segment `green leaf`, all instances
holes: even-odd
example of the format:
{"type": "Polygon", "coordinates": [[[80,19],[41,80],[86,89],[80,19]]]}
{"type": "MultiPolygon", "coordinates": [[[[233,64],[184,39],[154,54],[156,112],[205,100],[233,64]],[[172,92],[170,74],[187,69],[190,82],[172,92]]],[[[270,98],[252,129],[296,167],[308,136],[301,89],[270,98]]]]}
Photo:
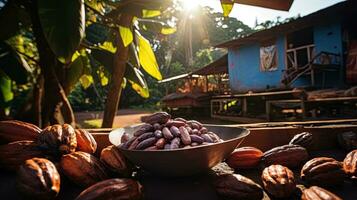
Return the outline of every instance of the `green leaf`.
{"type": "Polygon", "coordinates": [[[86,34],[86,40],[93,44],[101,44],[108,40],[110,33],[110,29],[106,26],[102,24],[98,23],[92,23],[87,27],[85,32],[86,34]]]}
{"type": "Polygon", "coordinates": [[[121,86],[123,89],[126,87],[127,84],[127,80],[124,76],[123,79],[121,86]]]}
{"type": "Polygon", "coordinates": [[[127,80],[131,85],[132,89],[134,89],[140,96],[144,98],[148,98],[150,96],[149,91],[146,80],[144,79],[144,75],[142,74],[140,70],[134,67],[130,64],[128,63],[126,67],[125,76],[125,77],[127,80]]]}
{"type": "Polygon", "coordinates": [[[161,31],[161,33],[165,35],[169,35],[175,33],[176,32],[176,28],[170,27],[163,27],[161,31]]]}
{"type": "Polygon", "coordinates": [[[1,98],[0,101],[2,104],[6,104],[7,103],[13,99],[14,95],[12,91],[11,81],[9,77],[1,70],[0,71],[0,94],[1,98]]]}
{"type": "Polygon", "coordinates": [[[155,17],[161,15],[161,11],[159,10],[151,10],[143,9],[142,12],[142,17],[145,18],[150,18],[155,17]]]}
{"type": "Polygon", "coordinates": [[[84,36],[85,30],[85,16],[84,5],[83,0],[38,0],[38,13],[45,37],[48,42],[50,47],[55,54],[61,62],[69,63],[73,54],[79,46],[81,41],[84,36]]]}
{"type": "Polygon", "coordinates": [[[93,83],[93,77],[91,75],[87,75],[85,74],[80,77],[80,82],[83,88],[86,89],[93,83]]]}
{"type": "Polygon", "coordinates": [[[104,43],[99,45],[99,47],[112,53],[115,53],[117,49],[118,48],[114,47],[113,43],[108,41],[104,42],[104,43]]]}
{"type": "Polygon", "coordinates": [[[109,81],[108,77],[104,75],[106,74],[102,71],[100,71],[99,74],[100,82],[102,86],[104,86],[108,85],[109,81]]]}
{"type": "Polygon", "coordinates": [[[113,64],[114,59],[113,58],[114,54],[110,52],[101,50],[93,49],[91,50],[91,54],[95,60],[102,64],[106,69],[107,70],[111,73],[112,73],[113,69],[114,62],[113,64]]]}
{"type": "Polygon", "coordinates": [[[143,37],[140,33],[136,32],[138,34],[136,34],[138,38],[138,55],[140,63],[144,70],[150,75],[158,80],[162,80],[162,76],[159,70],[155,55],[148,40],[143,37]]]}
{"type": "Polygon", "coordinates": [[[132,44],[133,38],[133,34],[130,28],[122,26],[119,26],[119,30],[121,38],[125,47],[127,47],[131,42],[132,44]]]}
{"type": "Polygon", "coordinates": [[[74,88],[74,87],[79,80],[83,74],[83,70],[84,66],[82,58],[82,56],[78,56],[69,66],[69,68],[66,74],[66,84],[68,84],[71,89],[74,88]]]}
{"type": "Polygon", "coordinates": [[[223,11],[223,15],[224,17],[228,17],[232,10],[234,5],[234,1],[232,1],[230,2],[226,0],[227,1],[223,1],[221,0],[221,6],[223,11]]]}
{"type": "Polygon", "coordinates": [[[22,56],[21,56],[16,52],[15,52],[11,46],[4,42],[0,42],[0,68],[9,78],[13,80],[17,83],[19,84],[23,84],[27,83],[28,77],[28,76],[32,71],[28,64],[24,59],[22,56]]]}

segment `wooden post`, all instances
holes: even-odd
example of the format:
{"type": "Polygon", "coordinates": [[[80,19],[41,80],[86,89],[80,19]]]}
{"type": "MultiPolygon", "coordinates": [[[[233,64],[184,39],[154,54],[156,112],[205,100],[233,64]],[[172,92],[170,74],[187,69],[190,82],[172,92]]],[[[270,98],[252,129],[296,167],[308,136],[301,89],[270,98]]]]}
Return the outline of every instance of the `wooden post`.
{"type": "Polygon", "coordinates": [[[247,106],[248,108],[247,103],[247,98],[245,97],[243,97],[242,102],[242,112],[243,116],[246,116],[247,112],[247,106]]]}
{"type": "Polygon", "coordinates": [[[271,105],[270,101],[266,101],[266,117],[268,122],[271,121],[271,105]]]}

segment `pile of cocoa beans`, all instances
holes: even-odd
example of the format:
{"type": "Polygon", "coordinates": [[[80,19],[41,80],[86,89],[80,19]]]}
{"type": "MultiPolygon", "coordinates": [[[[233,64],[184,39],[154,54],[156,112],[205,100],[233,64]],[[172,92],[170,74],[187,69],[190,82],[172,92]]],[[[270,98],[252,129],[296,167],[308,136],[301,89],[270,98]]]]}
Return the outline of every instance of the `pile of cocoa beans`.
{"type": "Polygon", "coordinates": [[[171,119],[171,116],[165,112],[158,112],[151,115],[145,116],[142,119],[143,124],[136,130],[131,138],[127,133],[124,133],[121,139],[122,145],[121,143],[120,148],[132,150],[143,150],[147,151],[156,150],[172,150],[180,148],[187,148],[215,143],[222,141],[218,135],[211,131],[210,131],[199,122],[194,120],[187,120],[180,118],[171,119]]]}
{"type": "Polygon", "coordinates": [[[343,162],[339,162],[333,158],[327,157],[322,157],[310,158],[308,152],[313,144],[312,134],[304,132],[294,136],[288,144],[276,147],[265,152],[253,147],[244,147],[238,148],[226,159],[226,163],[237,171],[242,171],[249,169],[261,170],[261,178],[262,186],[246,177],[238,174],[219,176],[216,182],[216,190],[219,195],[225,198],[236,199],[261,200],[263,195],[263,189],[267,194],[273,198],[277,198],[296,199],[296,195],[299,195],[297,184],[298,180],[291,169],[301,169],[298,176],[301,181],[307,188],[302,191],[300,196],[302,200],[323,200],[327,199],[334,200],[341,200],[341,198],[326,189],[339,185],[343,185],[345,178],[351,178],[355,179],[357,176],[357,150],[354,150],[347,154],[343,162]]]}
{"type": "Polygon", "coordinates": [[[56,199],[60,191],[63,177],[66,177],[74,183],[85,189],[76,199],[79,200],[110,199],[135,200],[142,199],[142,187],[140,183],[132,178],[132,173],[134,168],[126,159],[115,146],[109,146],[103,149],[98,158],[95,154],[97,147],[97,143],[91,134],[85,130],[79,129],[75,129],[69,124],[60,125],[58,124],[46,127],[43,130],[36,126],[25,122],[10,120],[8,121],[0,121],[0,163],[0,168],[17,174],[16,183],[16,190],[26,199],[56,199]]]}

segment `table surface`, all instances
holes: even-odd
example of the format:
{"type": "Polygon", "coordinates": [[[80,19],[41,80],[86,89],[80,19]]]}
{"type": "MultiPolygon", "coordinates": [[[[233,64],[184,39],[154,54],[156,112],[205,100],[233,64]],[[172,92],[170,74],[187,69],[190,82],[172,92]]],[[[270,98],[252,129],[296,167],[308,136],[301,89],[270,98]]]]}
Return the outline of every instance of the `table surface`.
{"type": "MultiPolygon", "coordinates": [[[[213,170],[204,174],[191,177],[171,178],[158,177],[140,172],[136,176],[138,180],[142,183],[144,190],[145,200],[194,200],[198,199],[211,200],[217,200],[221,199],[217,195],[212,184],[212,180],[216,174],[213,170]]],[[[16,179],[15,179],[16,175],[13,173],[2,171],[0,173],[0,191],[1,199],[10,199],[14,200],[21,199],[15,188],[16,179]]],[[[357,200],[357,181],[349,179],[346,179],[342,186],[333,188],[328,189],[346,200],[357,200]]],[[[61,191],[57,199],[66,200],[74,199],[83,189],[76,186],[67,180],[62,178],[61,191]]],[[[342,161],[345,155],[345,152],[338,150],[326,150],[324,151],[316,151],[310,153],[311,157],[325,156],[332,157],[338,160],[342,161]]],[[[257,170],[252,170],[236,171],[235,173],[241,174],[254,180],[261,185],[260,177],[261,173],[261,169],[257,170]]],[[[295,194],[288,199],[300,199],[300,190],[298,189],[295,194]]],[[[230,171],[221,164],[218,169],[222,171],[230,171]]],[[[303,188],[302,182],[298,179],[298,188],[303,188]]],[[[299,170],[295,171],[295,178],[299,176],[299,170]]],[[[269,196],[265,194],[264,200],[270,200],[269,196]]]]}

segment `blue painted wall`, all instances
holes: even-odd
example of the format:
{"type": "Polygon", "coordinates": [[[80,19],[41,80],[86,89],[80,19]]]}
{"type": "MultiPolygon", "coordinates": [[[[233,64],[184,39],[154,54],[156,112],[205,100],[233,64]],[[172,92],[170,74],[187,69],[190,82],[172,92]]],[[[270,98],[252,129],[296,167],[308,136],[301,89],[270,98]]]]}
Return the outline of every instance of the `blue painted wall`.
{"type": "MultiPolygon", "coordinates": [[[[281,35],[277,37],[276,41],[278,57],[278,70],[271,72],[264,72],[260,71],[260,43],[255,43],[239,47],[240,48],[230,48],[228,55],[229,66],[230,86],[233,92],[245,92],[251,90],[262,90],[268,88],[278,88],[282,86],[280,82],[285,68],[285,36],[281,35]]],[[[333,22],[327,24],[319,25],[314,27],[314,33],[315,53],[322,51],[337,53],[342,53],[342,34],[340,22],[333,22]]],[[[338,80],[338,73],[327,74],[326,83],[327,86],[336,86],[336,80],[338,80]]],[[[310,81],[309,77],[302,77],[293,83],[293,87],[308,86],[310,85],[310,81]]],[[[321,84],[322,77],[316,75],[316,80],[317,84],[321,84]]]]}
{"type": "Polygon", "coordinates": [[[237,92],[242,92],[250,90],[262,90],[268,88],[275,87],[279,87],[282,73],[282,70],[285,69],[285,59],[284,55],[285,49],[285,41],[284,36],[279,36],[276,40],[278,60],[278,68],[276,71],[268,72],[264,72],[260,71],[260,49],[261,45],[258,43],[252,44],[238,48],[233,49],[229,49],[228,57],[229,65],[230,84],[232,91],[237,92]]]}

